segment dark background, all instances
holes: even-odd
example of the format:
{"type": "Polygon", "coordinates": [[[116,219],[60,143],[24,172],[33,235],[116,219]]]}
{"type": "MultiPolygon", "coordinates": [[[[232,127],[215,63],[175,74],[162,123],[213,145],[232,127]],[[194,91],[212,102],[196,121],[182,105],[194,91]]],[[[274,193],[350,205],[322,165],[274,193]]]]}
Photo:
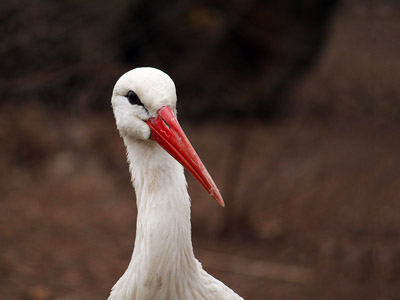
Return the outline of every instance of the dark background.
{"type": "Polygon", "coordinates": [[[133,249],[136,209],[122,142],[116,129],[110,105],[112,88],[119,76],[134,67],[151,66],[163,69],[177,84],[179,119],[189,138],[222,191],[227,207],[221,210],[192,177],[188,176],[192,205],[193,242],[196,255],[207,270],[247,299],[400,299],[400,283],[400,6],[397,0],[369,0],[195,1],[130,1],[126,0],[108,1],[39,1],[5,0],[0,5],[0,278],[1,299],[106,299],[111,288],[127,267],[133,249]]]}

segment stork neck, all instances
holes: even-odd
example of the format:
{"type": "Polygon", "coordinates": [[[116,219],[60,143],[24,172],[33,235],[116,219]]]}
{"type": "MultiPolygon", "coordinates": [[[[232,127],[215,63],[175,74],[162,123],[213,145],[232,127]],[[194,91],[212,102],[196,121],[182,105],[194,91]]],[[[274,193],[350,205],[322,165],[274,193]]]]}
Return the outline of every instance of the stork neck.
{"type": "Polygon", "coordinates": [[[183,265],[179,263],[179,267],[187,269],[189,264],[195,263],[191,239],[190,208],[190,200],[187,190],[187,186],[182,166],[155,142],[149,141],[131,143],[127,143],[128,157],[133,184],[136,191],[138,212],[135,245],[132,261],[145,272],[166,272],[178,269],[177,262],[186,262],[183,265]],[[141,262],[136,261],[136,257],[141,257],[141,262]]]}
{"type": "Polygon", "coordinates": [[[190,230],[190,201],[187,189],[187,185],[182,166],[155,142],[151,141],[138,141],[132,142],[128,141],[126,142],[129,166],[133,185],[136,193],[138,213],[138,218],[145,215],[148,217],[160,213],[164,216],[171,214],[176,217],[181,216],[189,217],[189,232],[190,230]]]}
{"type": "Polygon", "coordinates": [[[156,300],[173,299],[181,300],[186,299],[242,299],[231,290],[208,274],[202,269],[201,265],[194,257],[191,239],[190,212],[190,200],[187,192],[185,179],[182,166],[160,147],[151,141],[130,143],[125,141],[127,148],[132,181],[136,191],[137,199],[138,213],[135,246],[130,264],[125,273],[114,286],[108,300],[123,300],[146,299],[156,300]]]}

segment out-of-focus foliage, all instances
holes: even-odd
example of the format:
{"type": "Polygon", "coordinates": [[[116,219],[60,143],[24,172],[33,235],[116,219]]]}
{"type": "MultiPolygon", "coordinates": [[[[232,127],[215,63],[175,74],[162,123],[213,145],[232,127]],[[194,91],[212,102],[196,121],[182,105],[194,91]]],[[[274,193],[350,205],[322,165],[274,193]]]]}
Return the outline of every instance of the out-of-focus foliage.
{"type": "Polygon", "coordinates": [[[276,114],[287,108],[282,96],[313,61],[320,49],[330,16],[338,0],[317,1],[313,0],[296,1],[292,0],[266,2],[258,0],[246,1],[147,1],[117,1],[112,4],[106,1],[65,1],[6,1],[1,4],[2,36],[0,50],[3,93],[2,101],[9,99],[24,101],[28,98],[48,103],[78,107],[108,107],[108,99],[112,83],[121,71],[120,64],[125,69],[141,66],[154,66],[162,69],[173,77],[184,100],[180,104],[183,116],[199,119],[213,115],[242,115],[264,117],[276,114]],[[82,88],[88,91],[81,95],[82,88]]]}
{"type": "Polygon", "coordinates": [[[282,96],[315,59],[324,40],[327,25],[338,1],[334,0],[319,1],[311,0],[291,1],[264,1],[260,0],[242,1],[221,1],[217,0],[197,1],[174,0],[170,1],[155,0],[153,1],[140,1],[131,5],[125,13],[120,29],[121,35],[120,42],[124,60],[135,65],[154,65],[167,71],[175,80],[181,93],[185,96],[185,101],[181,104],[183,115],[200,118],[218,114],[248,116],[265,118],[271,115],[278,114],[286,108],[282,96]]]}

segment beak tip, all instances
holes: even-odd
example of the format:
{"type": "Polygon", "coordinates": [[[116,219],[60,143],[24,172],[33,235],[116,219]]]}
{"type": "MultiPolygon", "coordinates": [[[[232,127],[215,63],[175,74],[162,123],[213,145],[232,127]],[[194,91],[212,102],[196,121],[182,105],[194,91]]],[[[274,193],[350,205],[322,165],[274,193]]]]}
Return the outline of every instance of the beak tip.
{"type": "Polygon", "coordinates": [[[217,201],[220,206],[224,208],[225,206],[224,200],[223,199],[220,193],[219,194],[219,190],[216,195],[213,195],[214,199],[217,201]]]}
{"type": "Polygon", "coordinates": [[[212,182],[213,186],[208,190],[209,194],[214,198],[221,207],[225,207],[225,205],[224,201],[220,192],[215,185],[213,181],[212,182]]]}

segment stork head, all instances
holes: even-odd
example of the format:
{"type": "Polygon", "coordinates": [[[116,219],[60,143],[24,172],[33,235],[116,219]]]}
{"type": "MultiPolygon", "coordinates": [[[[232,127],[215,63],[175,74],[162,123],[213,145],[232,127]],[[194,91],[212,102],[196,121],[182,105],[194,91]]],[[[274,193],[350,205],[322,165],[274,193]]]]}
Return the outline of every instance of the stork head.
{"type": "Polygon", "coordinates": [[[116,120],[117,126],[122,136],[137,139],[146,140],[150,138],[151,134],[150,128],[145,122],[153,117],[156,117],[159,109],[165,106],[170,108],[171,110],[176,111],[176,94],[174,82],[166,73],[154,68],[143,67],[134,69],[126,73],[119,78],[114,88],[112,96],[112,104],[116,120]]]}
{"type": "Polygon", "coordinates": [[[176,94],[174,82],[168,75],[158,69],[145,67],[147,68],[137,68],[130,71],[121,76],[115,85],[112,96],[112,104],[118,129],[123,139],[148,141],[150,143],[157,143],[163,148],[189,171],[220,205],[225,206],[222,197],[214,182],[195,151],[180,126],[176,118],[176,94]]]}

